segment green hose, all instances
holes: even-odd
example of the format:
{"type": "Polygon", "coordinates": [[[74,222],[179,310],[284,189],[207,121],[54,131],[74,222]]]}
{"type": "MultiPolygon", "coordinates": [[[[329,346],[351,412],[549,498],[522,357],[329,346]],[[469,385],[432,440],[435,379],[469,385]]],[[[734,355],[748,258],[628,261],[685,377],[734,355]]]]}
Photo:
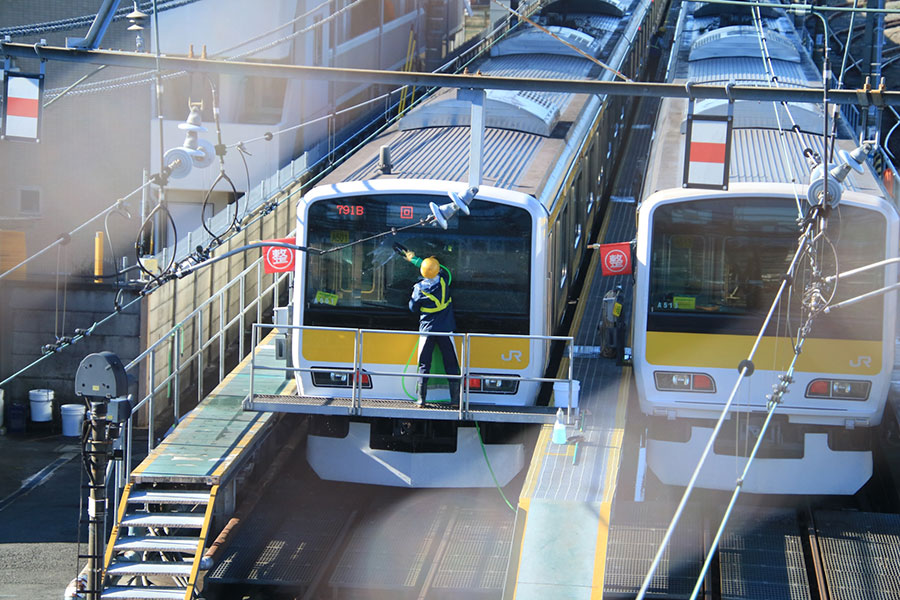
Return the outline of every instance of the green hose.
{"type": "Polygon", "coordinates": [[[478,434],[479,440],[485,461],[487,465],[493,480],[498,491],[506,504],[515,514],[516,508],[509,502],[497,480],[487,455],[485,447],[478,423],[475,422],[476,431],[478,434]]]}

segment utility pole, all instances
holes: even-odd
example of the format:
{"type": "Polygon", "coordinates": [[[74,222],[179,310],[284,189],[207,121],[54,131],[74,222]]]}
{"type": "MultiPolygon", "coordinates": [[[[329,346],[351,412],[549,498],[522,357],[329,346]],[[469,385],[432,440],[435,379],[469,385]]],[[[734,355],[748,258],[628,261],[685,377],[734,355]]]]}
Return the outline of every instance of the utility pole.
{"type": "Polygon", "coordinates": [[[109,404],[113,404],[113,423],[122,422],[121,415],[130,415],[129,400],[124,400],[128,391],[128,379],[124,366],[118,356],[110,352],[101,352],[88,355],[83,359],[77,370],[75,380],[75,396],[90,397],[90,436],[82,450],[87,457],[86,466],[89,484],[88,520],[89,528],[87,563],[88,577],[86,595],[89,600],[100,600],[103,588],[107,501],[106,492],[106,465],[111,453],[108,431],[111,424],[108,415],[109,404]]]}
{"type": "Polygon", "coordinates": [[[88,574],[87,591],[89,599],[100,600],[103,584],[103,572],[106,507],[106,487],[105,478],[106,464],[109,451],[106,431],[107,427],[107,409],[106,398],[91,400],[90,423],[91,435],[88,445],[88,472],[89,490],[88,513],[89,518],[87,566],[88,574]]]}

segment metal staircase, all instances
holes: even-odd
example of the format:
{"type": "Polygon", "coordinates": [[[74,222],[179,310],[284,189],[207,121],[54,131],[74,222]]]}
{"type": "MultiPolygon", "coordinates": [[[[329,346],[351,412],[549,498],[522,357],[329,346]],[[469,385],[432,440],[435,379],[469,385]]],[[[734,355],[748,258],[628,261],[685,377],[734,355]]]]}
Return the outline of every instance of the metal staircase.
{"type": "Polygon", "coordinates": [[[194,597],[198,574],[219,485],[213,485],[205,489],[176,489],[171,483],[167,489],[153,482],[126,485],[119,509],[119,524],[113,528],[105,557],[104,585],[101,600],[190,600],[194,597]]]}

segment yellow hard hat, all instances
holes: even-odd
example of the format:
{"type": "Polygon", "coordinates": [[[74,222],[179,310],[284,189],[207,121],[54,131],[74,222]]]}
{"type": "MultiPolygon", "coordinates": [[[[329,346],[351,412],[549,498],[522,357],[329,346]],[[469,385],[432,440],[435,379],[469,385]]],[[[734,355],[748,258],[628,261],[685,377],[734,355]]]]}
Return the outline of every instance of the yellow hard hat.
{"type": "Polygon", "coordinates": [[[436,258],[432,256],[423,260],[420,267],[420,273],[424,278],[429,279],[436,277],[439,273],[440,269],[440,264],[436,258]]]}

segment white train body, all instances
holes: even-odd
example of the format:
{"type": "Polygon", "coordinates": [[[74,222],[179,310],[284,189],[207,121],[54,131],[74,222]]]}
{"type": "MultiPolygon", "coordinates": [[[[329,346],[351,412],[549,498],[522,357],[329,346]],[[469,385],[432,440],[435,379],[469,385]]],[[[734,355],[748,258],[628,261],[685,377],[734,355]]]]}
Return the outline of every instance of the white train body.
{"type": "MultiPolygon", "coordinates": [[[[805,148],[825,157],[822,132],[825,121],[821,106],[735,101],[728,187],[683,187],[687,100],[668,99],[661,106],[638,220],[633,335],[635,373],[641,411],[649,417],[647,459],[650,469],[664,484],[687,485],[738,378],[739,364],[748,357],[797,245],[800,212],[806,210],[809,167],[803,154],[805,148]]],[[[872,475],[871,441],[883,415],[893,363],[896,297],[890,293],[818,317],[804,342],[790,388],[776,412],[762,448],[743,483],[743,491],[780,494],[854,494],[872,475]]],[[[730,414],[696,483],[702,487],[732,490],[741,474],[765,416],[768,396],[791,361],[800,319],[798,295],[802,293],[805,270],[799,270],[752,358],[755,369],[739,386],[730,414]]],[[[669,68],[669,82],[770,84],[756,31],[723,8],[688,3],[680,18],[669,68]]],[[[862,173],[850,172],[839,208],[830,213],[826,235],[833,245],[819,260],[826,275],[898,255],[898,216],[878,178],[867,165],[862,173]]],[[[762,17],[772,65],[780,85],[821,87],[821,79],[788,16],[774,11],[762,17]]],[[[833,303],[897,282],[895,264],[839,283],[833,303]]],[[[696,101],[694,115],[725,115],[727,102],[696,101]]],[[[856,145],[840,126],[836,148],[852,150],[856,145]]]]}
{"type": "MultiPolygon", "coordinates": [[[[424,257],[435,254],[452,273],[452,298],[459,334],[456,351],[471,374],[466,384],[471,404],[526,406],[536,403],[540,384],[521,380],[545,375],[549,344],[538,336],[555,335],[586,253],[587,239],[606,208],[601,198],[609,181],[619,142],[618,128],[626,113],[627,99],[558,93],[488,91],[486,95],[483,176],[468,216],[456,215],[446,231],[435,226],[400,229],[429,214],[429,203],[447,204],[450,192],[465,192],[469,157],[469,103],[456,99],[456,90],[436,90],[429,99],[362,147],[297,203],[298,243],[326,249],[397,227],[398,235],[379,238],[322,256],[308,255],[295,267],[294,318],[293,364],[300,369],[335,369],[317,374],[302,370],[296,377],[301,394],[345,399],[353,393],[348,376],[361,363],[362,397],[411,402],[414,398],[418,317],[406,307],[417,269],[393,254],[392,244],[399,243],[424,257]],[[390,149],[391,168],[379,168],[381,147],[390,149]],[[355,364],[353,339],[358,335],[362,342],[360,362],[355,364]],[[394,374],[367,377],[365,371],[394,374]]],[[[313,417],[307,459],[322,478],[402,486],[491,486],[495,484],[482,455],[481,440],[501,486],[513,478],[524,464],[524,447],[509,424],[481,424],[480,435],[473,423],[379,418],[313,417]]],[[[595,2],[588,13],[568,10],[568,2],[551,3],[536,17],[567,41],[630,76],[640,73],[648,53],[649,38],[662,16],[662,2],[595,2]]],[[[493,47],[491,55],[468,68],[486,75],[573,79],[614,77],[612,73],[525,23],[493,47]]],[[[441,390],[429,387],[429,397],[440,398],[441,390]]]]}

